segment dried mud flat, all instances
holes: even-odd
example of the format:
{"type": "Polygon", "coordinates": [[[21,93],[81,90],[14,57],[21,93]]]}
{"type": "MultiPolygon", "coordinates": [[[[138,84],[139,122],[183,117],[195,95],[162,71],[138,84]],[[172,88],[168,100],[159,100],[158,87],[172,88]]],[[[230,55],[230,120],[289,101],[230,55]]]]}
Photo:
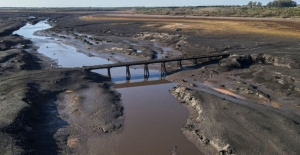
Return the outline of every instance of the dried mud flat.
{"type": "MultiPolygon", "coordinates": [[[[18,26],[15,26],[16,21],[4,20],[7,24],[3,33],[1,33],[1,54],[0,62],[1,78],[0,76],[1,90],[1,115],[0,154],[87,154],[91,145],[84,145],[91,137],[94,138],[112,132],[117,132],[122,128],[123,120],[123,108],[120,102],[120,95],[110,88],[113,85],[108,78],[97,74],[83,72],[79,70],[65,69],[53,69],[50,67],[53,61],[38,53],[32,42],[17,35],[11,35],[7,36],[7,31],[11,32],[18,29],[27,22],[27,16],[19,19],[18,26]]],[[[13,20],[21,15],[18,14],[8,16],[13,20]]],[[[39,20],[46,19],[34,14],[39,20]]]]}
{"type": "MultiPolygon", "coordinates": [[[[219,23],[207,23],[209,19],[198,19],[197,24],[192,27],[179,27],[190,23],[190,19],[165,19],[159,22],[153,18],[141,21],[127,17],[123,19],[100,15],[98,20],[83,19],[81,14],[72,14],[2,13],[1,17],[0,34],[0,77],[1,89],[0,100],[0,146],[1,154],[89,154],[89,150],[96,146],[87,143],[89,139],[105,134],[116,133],[122,130],[124,119],[122,106],[120,102],[120,95],[111,88],[112,84],[108,78],[97,74],[83,72],[73,69],[53,69],[49,67],[52,61],[37,53],[31,42],[19,36],[10,34],[28,22],[28,16],[35,15],[39,21],[47,17],[54,27],[45,32],[50,35],[76,36],[76,32],[99,37],[85,37],[77,36],[77,40],[85,42],[87,47],[101,54],[103,48],[110,48],[104,52],[130,56],[132,60],[141,59],[153,59],[160,49],[154,48],[152,43],[141,46],[128,46],[140,41],[155,42],[180,52],[184,55],[197,55],[213,53],[228,53],[232,55],[228,58],[212,60],[199,60],[198,65],[189,70],[179,71],[174,64],[168,65],[168,70],[172,71],[167,79],[179,85],[170,91],[191,113],[186,125],[181,129],[187,138],[191,141],[205,154],[299,154],[300,136],[300,78],[298,73],[300,65],[299,44],[297,22],[291,24],[283,22],[273,21],[255,22],[258,26],[253,30],[245,29],[245,31],[213,28],[206,29],[219,23]],[[263,32],[258,30],[268,24],[274,29],[281,31],[273,34],[263,32]],[[95,45],[89,45],[90,41],[97,42],[115,43],[119,47],[95,45]],[[289,33],[294,32],[293,36],[281,35],[285,32],[289,33]],[[136,52],[141,49],[146,52],[140,54],[136,52]],[[182,28],[182,31],[175,31],[175,28],[182,28]]],[[[189,66],[193,63],[184,61],[183,66],[189,66]]],[[[172,51],[166,57],[173,57],[172,51]]],[[[243,23],[251,22],[240,19],[243,23]]]]}

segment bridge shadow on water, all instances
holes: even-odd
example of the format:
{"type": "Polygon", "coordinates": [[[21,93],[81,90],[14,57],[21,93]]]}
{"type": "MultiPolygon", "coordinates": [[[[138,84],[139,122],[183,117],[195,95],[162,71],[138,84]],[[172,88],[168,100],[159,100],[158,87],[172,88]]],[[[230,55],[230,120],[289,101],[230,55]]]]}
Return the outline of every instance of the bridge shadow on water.
{"type": "Polygon", "coordinates": [[[151,74],[148,78],[143,75],[145,74],[134,74],[130,77],[129,78],[125,76],[112,76],[111,80],[116,83],[125,83],[123,82],[129,83],[136,82],[140,82],[144,80],[144,81],[157,80],[162,79],[166,76],[163,76],[159,73],[155,73],[151,74]]]}

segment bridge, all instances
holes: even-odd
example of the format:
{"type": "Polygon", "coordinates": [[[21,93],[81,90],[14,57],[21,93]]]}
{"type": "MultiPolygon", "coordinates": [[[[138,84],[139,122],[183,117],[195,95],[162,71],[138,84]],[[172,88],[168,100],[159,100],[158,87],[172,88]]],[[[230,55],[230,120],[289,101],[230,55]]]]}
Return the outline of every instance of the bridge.
{"type": "Polygon", "coordinates": [[[149,78],[149,70],[148,66],[149,64],[160,63],[161,65],[161,72],[162,76],[166,75],[167,74],[167,70],[165,64],[168,62],[177,62],[177,67],[181,68],[182,70],[182,61],[187,60],[192,60],[193,64],[196,65],[197,65],[199,59],[207,58],[209,61],[213,59],[214,58],[219,58],[219,59],[228,57],[230,55],[228,54],[212,54],[208,55],[194,56],[188,57],[184,57],[168,58],[162,59],[148,60],[129,62],[119,63],[102,65],[88,66],[83,66],[83,70],[88,72],[92,70],[99,69],[107,69],[108,71],[108,75],[111,79],[111,74],[110,70],[111,68],[122,67],[126,67],[126,78],[129,79],[130,79],[131,75],[130,76],[130,71],[129,67],[131,66],[138,65],[144,65],[144,75],[145,79],[149,78]]]}

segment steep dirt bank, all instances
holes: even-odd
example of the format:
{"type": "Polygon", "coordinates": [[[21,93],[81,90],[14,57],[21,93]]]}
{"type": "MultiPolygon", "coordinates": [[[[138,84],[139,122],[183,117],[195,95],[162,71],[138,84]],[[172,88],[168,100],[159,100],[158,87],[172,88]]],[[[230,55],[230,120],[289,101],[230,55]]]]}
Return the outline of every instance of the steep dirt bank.
{"type": "Polygon", "coordinates": [[[193,90],[183,86],[179,86],[174,88],[171,92],[185,106],[190,110],[191,114],[185,127],[182,129],[185,135],[192,141],[206,154],[278,154],[296,154],[300,151],[298,147],[300,143],[299,139],[300,135],[298,131],[300,130],[300,118],[293,114],[282,115],[275,109],[269,108],[265,106],[256,104],[245,104],[242,102],[236,100],[233,102],[224,98],[206,93],[202,91],[193,91],[193,90]]]}
{"type": "Polygon", "coordinates": [[[193,70],[183,71],[172,75],[166,78],[179,84],[170,92],[190,110],[191,114],[185,127],[182,129],[186,136],[198,146],[200,150],[207,154],[215,154],[219,153],[224,154],[297,154],[300,141],[294,137],[299,137],[300,111],[299,104],[300,98],[299,89],[299,63],[285,57],[281,57],[264,54],[252,54],[248,55],[233,55],[209,66],[200,66],[193,70]]]}

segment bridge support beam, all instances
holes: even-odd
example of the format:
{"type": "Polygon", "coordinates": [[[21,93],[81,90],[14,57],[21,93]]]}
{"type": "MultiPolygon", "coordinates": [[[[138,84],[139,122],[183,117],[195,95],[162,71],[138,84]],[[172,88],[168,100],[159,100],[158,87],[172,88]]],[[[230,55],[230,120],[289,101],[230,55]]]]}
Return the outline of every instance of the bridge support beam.
{"type": "Polygon", "coordinates": [[[149,71],[148,64],[145,64],[144,67],[144,78],[147,79],[148,79],[150,75],[149,71]]]}
{"type": "Polygon", "coordinates": [[[84,68],[81,70],[85,73],[90,73],[90,70],[84,68]]]}
{"type": "Polygon", "coordinates": [[[108,76],[111,80],[111,73],[110,68],[107,68],[108,74],[108,76]]]}
{"type": "Polygon", "coordinates": [[[198,64],[197,59],[192,59],[193,64],[196,65],[198,64]]]}
{"type": "Polygon", "coordinates": [[[162,76],[166,76],[167,74],[166,65],[165,67],[165,62],[161,62],[161,74],[162,76]]]}
{"type": "Polygon", "coordinates": [[[129,66],[126,66],[126,80],[130,80],[131,77],[130,72],[129,66]]]}
{"type": "Polygon", "coordinates": [[[180,61],[177,62],[177,67],[181,69],[184,68],[182,66],[182,62],[180,61]]]}

